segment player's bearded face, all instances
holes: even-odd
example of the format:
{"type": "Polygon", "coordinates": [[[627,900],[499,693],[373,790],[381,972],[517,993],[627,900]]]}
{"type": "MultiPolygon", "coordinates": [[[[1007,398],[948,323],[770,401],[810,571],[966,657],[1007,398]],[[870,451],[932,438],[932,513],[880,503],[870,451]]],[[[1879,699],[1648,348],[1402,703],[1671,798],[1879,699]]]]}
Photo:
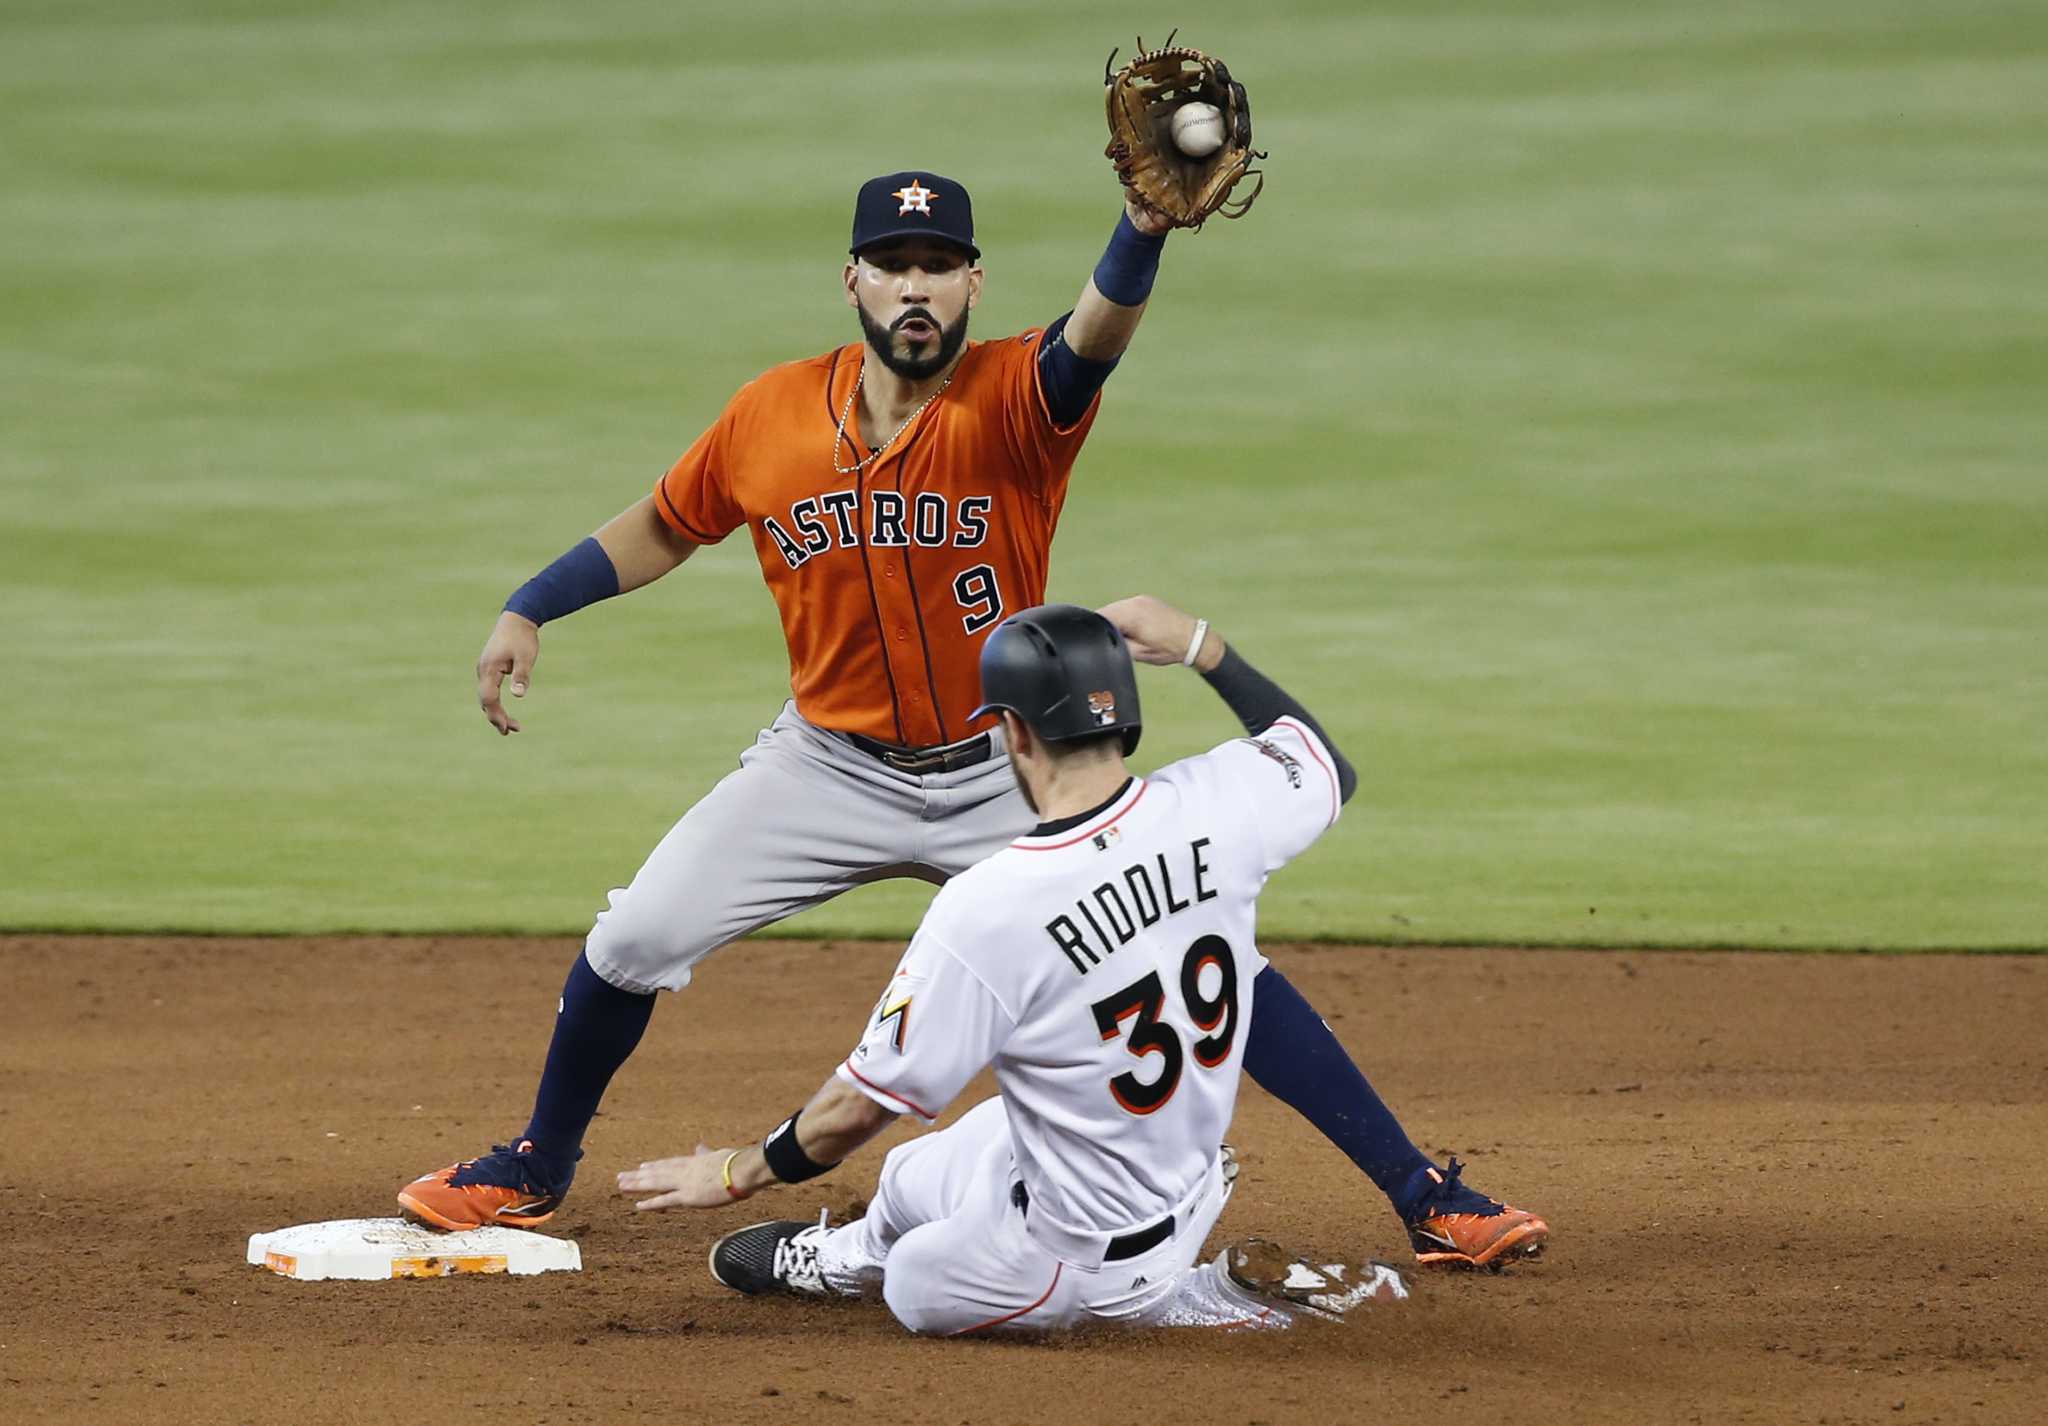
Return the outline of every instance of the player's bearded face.
{"type": "Polygon", "coordinates": [[[966,341],[969,315],[979,290],[980,270],[966,255],[949,244],[913,239],[882,244],[865,251],[848,268],[848,287],[868,344],[892,374],[909,381],[924,381],[950,366],[966,341]]]}
{"type": "Polygon", "coordinates": [[[862,328],[869,345],[892,372],[906,380],[921,381],[941,371],[955,358],[966,338],[970,313],[964,306],[952,325],[942,325],[929,309],[922,306],[909,307],[886,326],[870,312],[865,302],[857,302],[862,328]]]}

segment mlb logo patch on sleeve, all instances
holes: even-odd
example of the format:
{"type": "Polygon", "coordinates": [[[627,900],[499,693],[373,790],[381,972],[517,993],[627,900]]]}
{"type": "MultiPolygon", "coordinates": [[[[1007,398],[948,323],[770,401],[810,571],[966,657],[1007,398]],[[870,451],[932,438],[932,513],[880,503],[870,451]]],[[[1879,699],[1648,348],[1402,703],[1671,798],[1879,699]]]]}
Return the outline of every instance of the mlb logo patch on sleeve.
{"type": "Polygon", "coordinates": [[[1260,739],[1247,739],[1260,753],[1281,766],[1291,787],[1298,789],[1304,786],[1301,767],[1298,760],[1272,742],[1260,739]]]}

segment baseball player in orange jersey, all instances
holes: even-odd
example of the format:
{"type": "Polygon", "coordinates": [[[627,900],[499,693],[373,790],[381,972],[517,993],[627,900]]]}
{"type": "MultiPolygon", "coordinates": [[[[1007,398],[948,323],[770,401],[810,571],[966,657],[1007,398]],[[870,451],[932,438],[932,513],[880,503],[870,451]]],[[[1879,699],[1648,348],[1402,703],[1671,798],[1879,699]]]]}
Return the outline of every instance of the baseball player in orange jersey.
{"type": "MultiPolygon", "coordinates": [[[[531,1119],[514,1141],[418,1178],[398,1193],[407,1212],[440,1228],[543,1224],[562,1202],[605,1087],[641,1040],[656,991],[687,986],[697,962],[721,946],[863,883],[906,875],[941,884],[1029,829],[1033,819],[1007,766],[1002,730],[975,718],[978,652],[987,633],[1010,611],[1043,603],[1049,550],[1070,472],[1107,378],[1138,329],[1165,240],[1158,217],[1131,200],[1071,313],[1013,338],[969,343],[966,330],[984,282],[967,190],[928,170],[870,179],[858,192],[843,287],[863,340],[770,370],[748,383],[652,491],[514,593],[477,661],[479,704],[501,735],[521,730],[499,697],[508,676],[516,698],[528,690],[543,622],[663,577],[700,547],[746,527],[783,620],[794,696],[729,774],[677,823],[597,919],[566,980],[531,1119]]],[[[1541,1246],[1542,1223],[1472,1191],[1417,1151],[1311,1008],[1288,988],[1268,992],[1246,1047],[1247,1072],[1314,1122],[1388,1194],[1423,1260],[1490,1265],[1541,1246]]]]}

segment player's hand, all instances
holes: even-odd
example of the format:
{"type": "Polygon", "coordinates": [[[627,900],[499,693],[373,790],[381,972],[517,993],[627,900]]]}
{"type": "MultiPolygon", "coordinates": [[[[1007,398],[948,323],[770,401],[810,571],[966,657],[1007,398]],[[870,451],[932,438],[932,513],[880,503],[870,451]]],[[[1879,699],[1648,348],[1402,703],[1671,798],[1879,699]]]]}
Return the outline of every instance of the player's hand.
{"type": "Polygon", "coordinates": [[[1126,214],[1134,227],[1145,236],[1160,236],[1170,231],[1172,225],[1168,218],[1146,203],[1127,188],[1124,193],[1126,214]]]}
{"type": "Polygon", "coordinates": [[[529,685],[539,649],[539,626],[521,615],[503,611],[477,660],[477,693],[479,703],[488,721],[502,736],[521,731],[520,723],[503,708],[500,692],[504,679],[510,674],[512,696],[523,698],[529,685]]]}
{"type": "MultiPolygon", "coordinates": [[[[1111,603],[1097,611],[1119,629],[1136,661],[1157,665],[1182,664],[1198,623],[1194,616],[1152,596],[1139,595],[1111,603]]],[[[1195,666],[1205,671],[1214,668],[1224,654],[1224,642],[1213,629],[1207,632],[1195,666]]]]}
{"type": "Polygon", "coordinates": [[[641,1163],[638,1168],[618,1173],[619,1192],[630,1194],[654,1194],[633,1204],[636,1211],[650,1211],[681,1207],[706,1208],[722,1206],[735,1201],[724,1185],[723,1166],[733,1151],[729,1149],[712,1149],[700,1142],[694,1154],[641,1163]]]}

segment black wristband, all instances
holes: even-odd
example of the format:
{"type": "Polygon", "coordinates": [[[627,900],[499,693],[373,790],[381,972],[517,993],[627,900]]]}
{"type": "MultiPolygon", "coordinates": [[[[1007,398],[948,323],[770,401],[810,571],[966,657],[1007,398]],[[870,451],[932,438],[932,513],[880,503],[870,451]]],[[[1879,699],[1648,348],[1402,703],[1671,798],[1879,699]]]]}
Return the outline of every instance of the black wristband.
{"type": "Polygon", "coordinates": [[[837,1164],[819,1164],[808,1156],[799,1143],[795,1126],[801,1111],[790,1116],[768,1135],[761,1146],[769,1169],[776,1179],[787,1184],[800,1183],[819,1176],[831,1170],[837,1164]]]}

